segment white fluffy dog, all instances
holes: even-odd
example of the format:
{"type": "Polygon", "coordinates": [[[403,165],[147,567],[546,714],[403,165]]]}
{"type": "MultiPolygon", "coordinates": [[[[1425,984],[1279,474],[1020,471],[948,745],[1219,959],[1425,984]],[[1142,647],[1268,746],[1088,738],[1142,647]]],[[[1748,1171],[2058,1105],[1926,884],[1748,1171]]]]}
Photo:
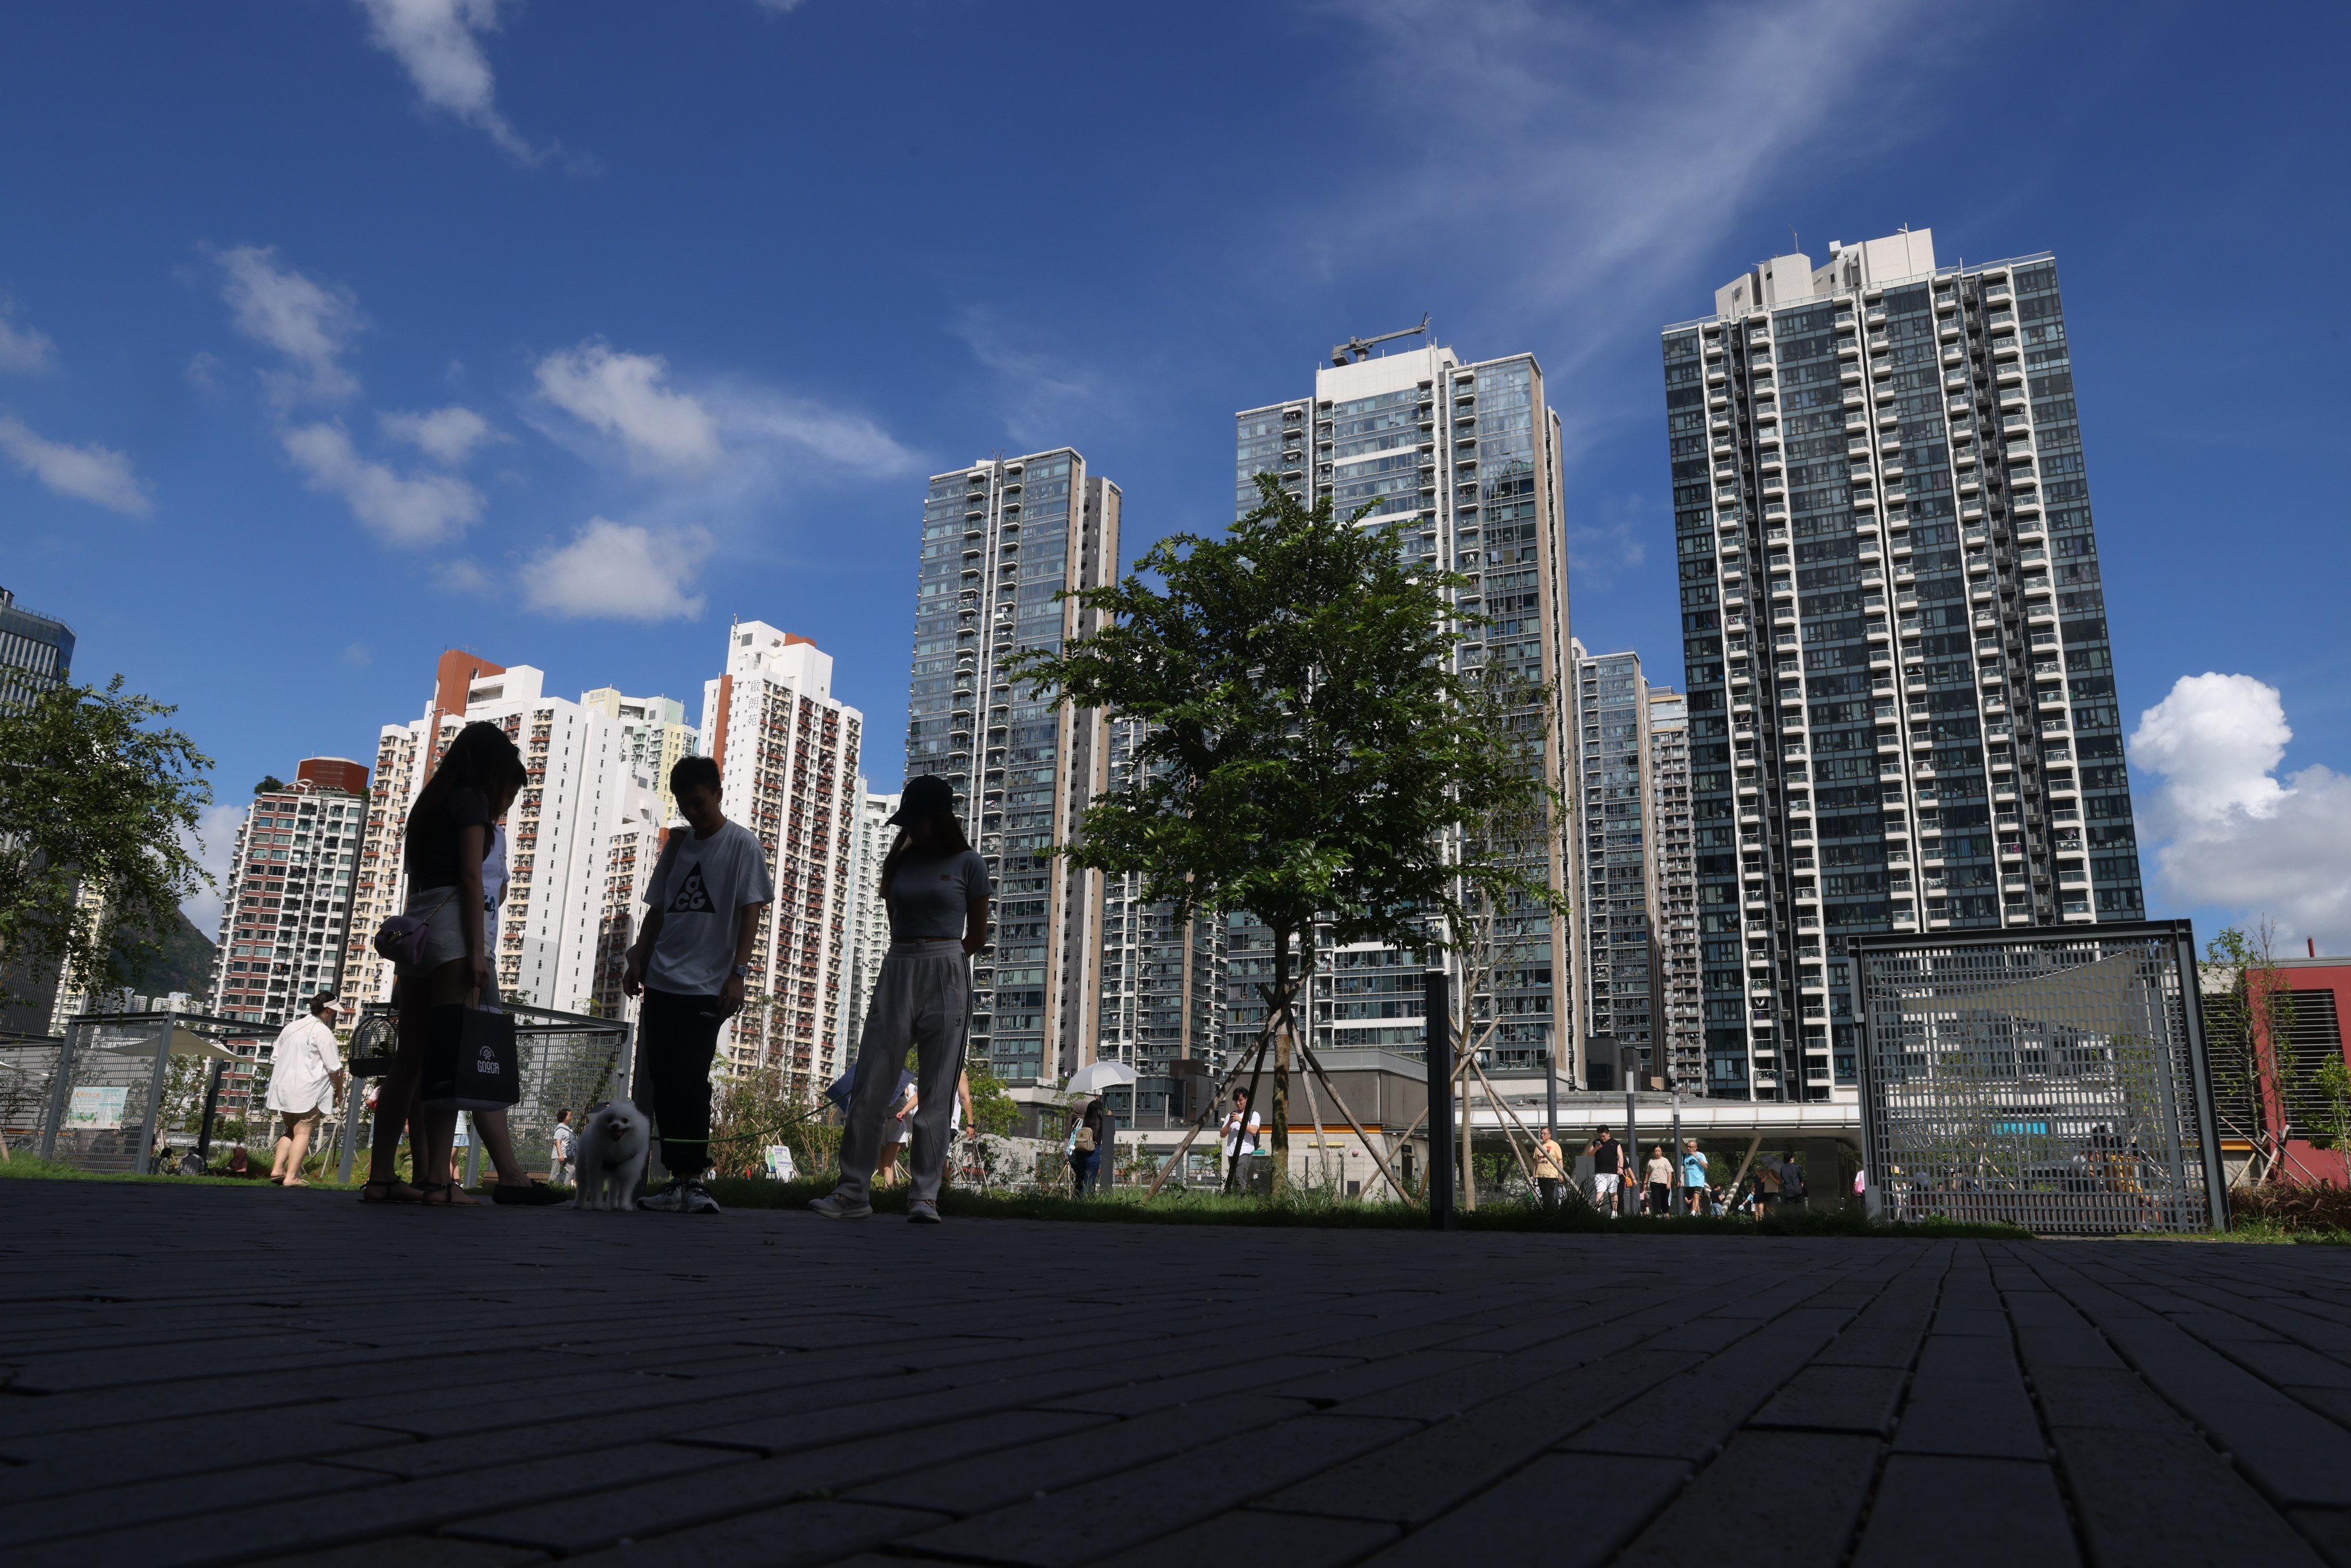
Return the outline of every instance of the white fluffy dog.
{"type": "Polygon", "coordinates": [[[576,1161],[576,1207],[584,1209],[633,1209],[648,1156],[648,1122],[633,1104],[624,1101],[607,1103],[594,1110],[580,1134],[576,1161]]]}

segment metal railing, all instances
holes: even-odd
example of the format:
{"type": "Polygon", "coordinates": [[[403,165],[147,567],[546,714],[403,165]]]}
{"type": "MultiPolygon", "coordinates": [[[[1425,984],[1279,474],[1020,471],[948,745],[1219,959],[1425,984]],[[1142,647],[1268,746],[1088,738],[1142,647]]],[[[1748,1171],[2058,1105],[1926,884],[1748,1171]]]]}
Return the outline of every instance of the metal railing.
{"type": "Polygon", "coordinates": [[[1868,1197],[1873,1210],[1892,1218],[2009,1222],[2045,1235],[2226,1229],[2227,1211],[2189,922],[2171,921],[1853,939],[1865,1032],[1860,1076],[1868,1197]]]}
{"type": "MultiPolygon", "coordinates": [[[[549,1169],[557,1114],[569,1109],[575,1127],[582,1122],[588,1107],[628,1096],[633,1056],[633,1027],[627,1021],[508,1004],[502,1009],[516,1019],[519,1100],[507,1113],[508,1134],[524,1171],[538,1175],[549,1169]]],[[[353,1031],[355,1072],[379,1073],[387,1067],[396,1041],[395,1009],[386,1003],[364,1006],[353,1031]],[[357,1054],[363,1043],[371,1054],[357,1054]]],[[[373,1116],[361,1114],[347,1148],[342,1173],[347,1180],[358,1154],[371,1145],[373,1116]]],[[[479,1141],[468,1144],[466,1177],[471,1180],[479,1174],[479,1141]]]]}

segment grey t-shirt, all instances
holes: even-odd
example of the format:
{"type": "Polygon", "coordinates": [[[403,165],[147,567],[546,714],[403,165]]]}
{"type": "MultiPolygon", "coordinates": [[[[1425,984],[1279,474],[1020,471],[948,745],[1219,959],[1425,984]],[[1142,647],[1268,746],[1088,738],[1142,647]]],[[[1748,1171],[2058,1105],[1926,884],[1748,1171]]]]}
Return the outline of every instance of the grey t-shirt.
{"type": "Polygon", "coordinates": [[[927,855],[910,851],[898,861],[885,894],[893,938],[899,941],[959,939],[965,936],[968,905],[976,900],[992,896],[992,888],[984,862],[977,852],[967,850],[941,855],[927,855]]]}
{"type": "Polygon", "coordinates": [[[755,835],[738,823],[729,821],[707,840],[697,838],[690,827],[674,829],[646,890],[646,905],[663,913],[664,924],[646,967],[645,985],[672,994],[714,996],[722,991],[734,966],[740,908],[772,902],[774,894],[764,849],[755,835]]]}

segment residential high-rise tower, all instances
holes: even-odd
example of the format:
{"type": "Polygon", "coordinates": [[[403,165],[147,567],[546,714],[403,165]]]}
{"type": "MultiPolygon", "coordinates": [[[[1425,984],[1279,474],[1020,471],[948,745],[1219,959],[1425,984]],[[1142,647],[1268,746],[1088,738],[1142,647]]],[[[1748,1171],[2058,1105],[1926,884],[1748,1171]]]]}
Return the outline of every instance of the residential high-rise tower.
{"type": "MultiPolygon", "coordinates": [[[[1545,691],[1543,779],[1564,795],[1570,779],[1567,699],[1570,664],[1559,420],[1547,405],[1541,369],[1529,353],[1465,364],[1450,349],[1432,346],[1370,357],[1367,350],[1343,350],[1317,372],[1312,394],[1237,414],[1236,516],[1260,504],[1256,476],[1267,473],[1309,507],[1328,495],[1342,516],[1369,505],[1368,525],[1399,524],[1406,555],[1467,574],[1473,580],[1459,604],[1490,618],[1458,653],[1464,672],[1483,668],[1545,691]]],[[[1498,1065],[1533,1066],[1557,1047],[1562,1074],[1580,1080],[1583,1071],[1573,997],[1573,921],[1529,911],[1494,957],[1489,993],[1475,999],[1478,1017],[1496,1020],[1490,1052],[1498,1065]]],[[[1366,1046],[1417,1052],[1425,1037],[1418,955],[1374,945],[1342,953],[1323,948],[1313,1013],[1316,1047],[1366,1046]]],[[[1238,1050],[1252,1042],[1265,1013],[1253,986],[1270,958],[1263,928],[1229,925],[1228,1046],[1238,1050]]],[[[1543,833],[1543,859],[1527,868],[1559,891],[1571,888],[1565,825],[1543,833]]]]}
{"type": "Polygon", "coordinates": [[[1854,1092],[1857,1040],[1844,936],[1866,932],[1990,928],[2141,918],[2140,876],[2065,328],[2052,256],[1939,267],[1928,230],[1832,247],[1824,267],[1800,254],[1774,256],[1718,290],[1714,314],[1663,330],[1687,668],[1709,1094],[1815,1101],[1854,1092]]]}
{"type": "Polygon", "coordinates": [[[1702,997],[1689,761],[1687,698],[1680,693],[1653,685],[1648,689],[1651,900],[1656,994],[1661,999],[1656,1028],[1666,1047],[1667,1071],[1673,1084],[1693,1092],[1702,1092],[1705,1074],[1702,997]]]}
{"type": "Polygon", "coordinates": [[[1084,811],[1107,781],[1105,716],[1012,680],[1007,664],[1017,652],[1052,648],[1096,631],[1099,616],[1056,594],[1106,584],[1117,569],[1121,491],[1067,447],[1011,458],[993,458],[931,477],[923,519],[907,737],[907,777],[940,776],[952,784],[967,836],[987,862],[996,890],[994,946],[975,964],[970,1050],[1008,1083],[1058,1080],[1092,1059],[1099,986],[1102,878],[1044,852],[1076,834],[1084,811]]]}
{"type": "Polygon", "coordinates": [[[863,716],[831,694],[833,660],[808,640],[759,622],[739,622],[729,629],[726,674],[705,684],[700,745],[721,769],[723,810],[758,837],[768,852],[776,897],[763,918],[747,982],[747,994],[762,999],[738,1012],[721,1052],[735,1071],[775,1071],[796,1090],[820,1089],[847,1067],[840,1050],[851,946],[851,855],[863,795],[857,783],[863,716]]]}

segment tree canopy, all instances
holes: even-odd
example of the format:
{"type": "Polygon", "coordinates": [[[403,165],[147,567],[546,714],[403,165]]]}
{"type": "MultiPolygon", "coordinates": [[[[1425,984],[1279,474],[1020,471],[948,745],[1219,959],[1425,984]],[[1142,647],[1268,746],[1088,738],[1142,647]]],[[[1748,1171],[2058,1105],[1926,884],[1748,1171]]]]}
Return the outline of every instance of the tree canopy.
{"type": "Polygon", "coordinates": [[[1013,678],[1144,725],[1131,777],[1089,809],[1077,839],[1058,850],[1081,866],[1143,878],[1144,899],[1174,905],[1177,917],[1245,913],[1274,934],[1263,1043],[1278,1046],[1271,1122],[1277,1183],[1285,1178],[1287,1079],[1300,983],[1312,970],[1318,937],[1438,947],[1470,921],[1465,890],[1489,900],[1518,893],[1549,900],[1546,883],[1510,855],[1477,852],[1485,836],[1463,827],[1509,819],[1543,796],[1542,768],[1496,737],[1507,697],[1454,663],[1465,628],[1480,623],[1450,601],[1468,580],[1406,555],[1395,528],[1335,516],[1329,497],[1310,510],[1260,475],[1260,504],[1218,538],[1180,532],[1160,540],[1120,582],[1069,594],[1104,617],[1095,635],[1016,660],[1013,678]]]}
{"type": "Polygon", "coordinates": [[[59,683],[0,713],[0,1001],[27,1000],[5,987],[62,966],[65,983],[89,996],[134,985],[178,922],[178,904],[211,882],[190,851],[200,811],[213,799],[204,775],[212,763],[183,733],[154,724],[177,710],[140,695],[126,693],[119,674],[104,689],[59,683]]]}

